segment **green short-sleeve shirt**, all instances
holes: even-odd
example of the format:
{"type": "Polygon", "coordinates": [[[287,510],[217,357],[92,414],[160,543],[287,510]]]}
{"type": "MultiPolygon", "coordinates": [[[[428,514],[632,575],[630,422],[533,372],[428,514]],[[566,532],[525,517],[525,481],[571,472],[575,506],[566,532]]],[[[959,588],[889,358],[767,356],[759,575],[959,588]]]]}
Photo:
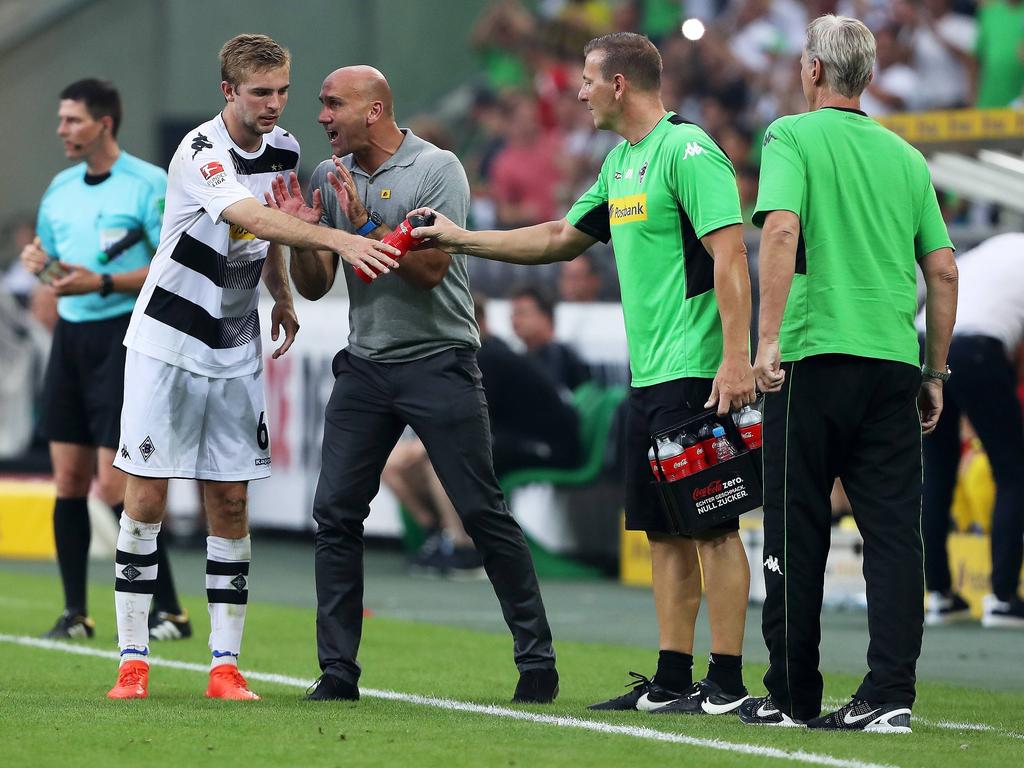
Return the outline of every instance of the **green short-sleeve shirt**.
{"type": "Polygon", "coordinates": [[[780,339],[782,361],[799,360],[812,355],[838,353],[918,364],[919,352],[914,321],[917,309],[916,261],[936,249],[952,247],[923,156],[902,139],[859,111],[827,108],[777,119],[767,130],[763,144],[759,191],[753,223],[762,227],[767,213],[779,209],[798,214],[801,227],[795,274],[785,310],[780,339]]]}
{"type": "Polygon", "coordinates": [[[621,293],[633,386],[641,387],[685,377],[714,378],[722,358],[722,329],[714,292],[712,259],[699,239],[718,228],[742,222],[734,170],[727,156],[702,129],[669,112],[645,138],[633,145],[625,141],[609,153],[593,186],[573,205],[565,218],[575,227],[597,239],[613,243],[621,293]]]}

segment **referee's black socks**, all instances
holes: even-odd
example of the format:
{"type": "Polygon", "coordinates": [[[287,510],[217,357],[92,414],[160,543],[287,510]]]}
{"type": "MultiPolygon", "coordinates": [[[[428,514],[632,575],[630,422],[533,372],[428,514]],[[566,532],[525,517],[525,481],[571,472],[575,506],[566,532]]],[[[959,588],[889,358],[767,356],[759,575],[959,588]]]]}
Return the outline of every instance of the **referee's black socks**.
{"type": "Polygon", "coordinates": [[[657,670],[653,681],[659,686],[675,693],[682,693],[692,686],[692,679],[693,655],[672,651],[660,650],[657,670]]]}
{"type": "Polygon", "coordinates": [[[86,594],[88,555],[91,535],[91,529],[86,497],[78,498],[57,498],[54,510],[54,534],[57,557],[65,598],[65,609],[74,614],[87,615],[87,605],[86,594]]]}

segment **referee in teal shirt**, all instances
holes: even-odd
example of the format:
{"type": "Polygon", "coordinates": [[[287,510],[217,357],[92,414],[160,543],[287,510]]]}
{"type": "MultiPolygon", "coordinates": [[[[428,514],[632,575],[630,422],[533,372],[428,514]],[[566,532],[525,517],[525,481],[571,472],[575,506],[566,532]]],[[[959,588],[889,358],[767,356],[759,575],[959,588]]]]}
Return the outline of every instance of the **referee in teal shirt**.
{"type": "MultiPolygon", "coordinates": [[[[87,498],[94,474],[98,476],[97,495],[120,516],[125,492],[125,476],[111,465],[119,438],[119,419],[122,405],[125,351],[122,343],[138,291],[146,278],[152,254],[159,239],[167,180],[166,172],[121,150],[116,138],[121,119],[120,96],[110,83],[88,78],[69,85],[60,95],[57,133],[68,159],[83,161],[55,176],[40,203],[36,240],[21,252],[22,263],[58,294],[58,317],[45,381],[43,431],[49,441],[57,491],[54,518],[55,538],[66,608],[46,637],[93,637],[94,625],[88,615],[86,599],[86,571],[90,534],[87,498]]],[[[157,637],[176,638],[191,635],[191,627],[177,600],[165,555],[161,555],[152,633],[157,637]]]]}

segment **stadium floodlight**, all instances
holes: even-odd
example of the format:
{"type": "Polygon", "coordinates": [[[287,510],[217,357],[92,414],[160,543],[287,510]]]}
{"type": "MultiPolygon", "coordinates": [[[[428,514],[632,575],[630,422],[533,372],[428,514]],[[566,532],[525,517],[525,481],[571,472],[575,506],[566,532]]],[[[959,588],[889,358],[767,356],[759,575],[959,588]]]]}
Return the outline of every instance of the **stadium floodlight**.
{"type": "Polygon", "coordinates": [[[681,31],[684,37],[691,41],[696,41],[701,39],[705,32],[705,26],[699,19],[693,18],[689,18],[682,24],[681,31]]]}

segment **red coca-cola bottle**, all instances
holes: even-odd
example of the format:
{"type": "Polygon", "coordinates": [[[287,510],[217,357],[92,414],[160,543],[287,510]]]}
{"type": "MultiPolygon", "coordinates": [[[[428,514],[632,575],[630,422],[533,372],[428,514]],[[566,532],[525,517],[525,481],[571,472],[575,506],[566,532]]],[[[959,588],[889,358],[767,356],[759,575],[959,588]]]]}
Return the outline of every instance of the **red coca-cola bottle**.
{"type": "MultiPolygon", "coordinates": [[[[411,232],[416,228],[434,225],[435,217],[432,213],[425,216],[414,215],[408,218],[383,238],[382,242],[395,248],[400,251],[400,255],[393,257],[397,262],[413,247],[419,244],[423,240],[412,237],[411,232]]],[[[374,280],[361,269],[356,269],[356,273],[360,279],[369,284],[374,280]]],[[[376,274],[381,274],[371,266],[376,274]]]]}
{"type": "Polygon", "coordinates": [[[713,449],[714,440],[713,429],[713,425],[710,421],[702,424],[696,434],[696,438],[703,452],[703,456],[706,466],[711,466],[718,462],[713,449]]]}
{"type": "Polygon", "coordinates": [[[749,450],[754,450],[760,448],[762,444],[762,416],[761,412],[749,406],[744,406],[740,411],[733,415],[734,422],[738,428],[745,447],[749,450]]]}
{"type": "Polygon", "coordinates": [[[683,432],[677,437],[677,441],[684,449],[687,460],[687,466],[688,474],[694,474],[707,468],[707,463],[704,456],[704,451],[703,444],[695,437],[691,433],[683,432]]]}
{"type": "Polygon", "coordinates": [[[683,448],[677,443],[667,438],[660,438],[658,442],[657,459],[653,448],[649,449],[648,456],[652,471],[656,479],[661,480],[661,472],[659,472],[659,462],[666,482],[672,482],[677,481],[688,474],[686,456],[683,448]]]}

